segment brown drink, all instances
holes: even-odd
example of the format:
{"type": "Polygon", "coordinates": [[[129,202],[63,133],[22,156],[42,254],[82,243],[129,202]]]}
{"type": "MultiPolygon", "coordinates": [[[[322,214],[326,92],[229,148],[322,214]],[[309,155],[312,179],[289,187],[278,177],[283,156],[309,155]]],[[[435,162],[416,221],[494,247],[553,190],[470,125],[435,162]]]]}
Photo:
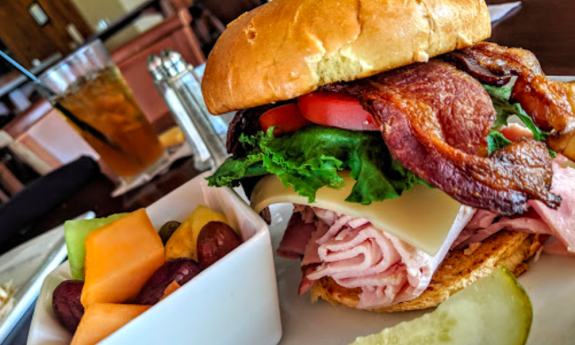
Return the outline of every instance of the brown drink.
{"type": "Polygon", "coordinates": [[[79,119],[104,134],[116,147],[112,146],[69,122],[100,155],[105,162],[121,177],[128,178],[137,175],[154,163],[162,156],[164,151],[154,130],[141,111],[135,101],[131,91],[116,66],[110,66],[99,72],[93,79],[81,78],[69,87],[70,91],[56,100],[75,115],[79,119]]]}
{"type": "Polygon", "coordinates": [[[138,106],[129,87],[108,54],[101,42],[95,41],[75,53],[45,73],[40,78],[48,87],[58,94],[54,99],[71,114],[63,114],[71,126],[86,140],[117,175],[126,180],[152,169],[164,157],[164,150],[154,130],[138,106]],[[75,117],[73,122],[69,116],[75,117]]]}

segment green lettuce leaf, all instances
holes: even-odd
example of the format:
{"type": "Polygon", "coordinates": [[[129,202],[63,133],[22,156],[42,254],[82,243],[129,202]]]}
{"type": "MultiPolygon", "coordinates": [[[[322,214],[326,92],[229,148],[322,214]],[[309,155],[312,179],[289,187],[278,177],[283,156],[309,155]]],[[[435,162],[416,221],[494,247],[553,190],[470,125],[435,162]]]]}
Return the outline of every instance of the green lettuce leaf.
{"type": "Polygon", "coordinates": [[[541,130],[533,123],[533,122],[530,116],[524,111],[519,103],[511,104],[510,100],[511,94],[511,88],[505,87],[497,87],[486,85],[484,85],[485,90],[487,91],[491,98],[497,114],[497,119],[493,128],[497,128],[507,124],[509,117],[514,115],[518,117],[525,125],[529,129],[534,133],[534,140],[545,141],[550,134],[541,130]]]}
{"type": "Polygon", "coordinates": [[[241,178],[264,175],[271,173],[277,175],[286,188],[291,185],[299,195],[307,197],[310,202],[315,202],[316,190],[325,186],[337,189],[344,187],[344,180],[338,175],[338,171],[350,170],[351,176],[356,182],[346,201],[367,205],[371,203],[399,197],[403,192],[410,189],[417,183],[424,183],[421,179],[394,160],[378,132],[357,132],[318,126],[309,126],[295,132],[279,137],[274,137],[272,128],[266,133],[260,132],[252,136],[241,135],[240,141],[247,153],[246,157],[232,157],[225,161],[212,176],[207,178],[210,186],[237,186],[241,178]]]}
{"type": "Polygon", "coordinates": [[[504,135],[499,132],[495,130],[492,130],[488,136],[487,138],[488,144],[488,151],[490,156],[493,152],[494,152],[502,148],[511,144],[512,142],[507,139],[504,135]]]}
{"type": "MultiPolygon", "coordinates": [[[[496,87],[487,85],[483,85],[485,89],[490,96],[497,114],[497,119],[494,125],[495,129],[508,124],[509,117],[514,115],[518,117],[523,123],[534,135],[534,139],[540,141],[545,141],[549,135],[549,133],[543,131],[536,126],[529,115],[524,111],[519,103],[512,104],[510,101],[512,89],[508,87],[496,87]]],[[[488,137],[489,153],[491,154],[496,146],[500,148],[510,144],[510,142],[506,139],[498,131],[492,131],[488,137]]],[[[553,150],[549,149],[550,154],[554,159],[557,155],[553,150]]]]}

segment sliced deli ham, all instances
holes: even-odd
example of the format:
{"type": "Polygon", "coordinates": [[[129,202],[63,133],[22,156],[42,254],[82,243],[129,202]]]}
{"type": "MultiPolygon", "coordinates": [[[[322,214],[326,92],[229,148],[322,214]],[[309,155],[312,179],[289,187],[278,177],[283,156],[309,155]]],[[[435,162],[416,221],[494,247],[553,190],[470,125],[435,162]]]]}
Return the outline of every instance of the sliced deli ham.
{"type": "Polygon", "coordinates": [[[553,167],[554,175],[552,185],[552,192],[562,197],[562,202],[559,208],[555,210],[546,207],[545,204],[535,201],[531,201],[530,205],[539,215],[551,229],[554,236],[561,241],[566,248],[568,252],[575,254],[575,170],[571,168],[565,168],[557,163],[553,163],[553,167]]]}
{"type": "Polygon", "coordinates": [[[305,222],[302,218],[302,214],[299,212],[295,212],[292,216],[289,222],[282,240],[277,250],[278,256],[289,259],[298,259],[305,254],[305,247],[312,233],[315,229],[314,224],[305,222]]]}
{"type": "MultiPolygon", "coordinates": [[[[349,232],[343,239],[332,238],[319,247],[319,258],[323,263],[313,273],[308,275],[309,279],[316,280],[326,276],[330,276],[338,281],[345,278],[369,276],[383,272],[402,259],[387,235],[371,226],[362,229],[349,232]]],[[[347,287],[361,287],[359,286],[344,286],[347,287]]]]}
{"type": "Polygon", "coordinates": [[[290,248],[293,243],[298,243],[294,251],[299,258],[303,252],[302,266],[303,276],[299,294],[306,292],[316,280],[329,277],[342,287],[351,289],[360,288],[359,301],[356,307],[362,309],[376,309],[415,299],[427,288],[434,273],[451,248],[469,246],[465,253],[470,256],[481,241],[502,230],[544,234],[554,236],[543,251],[550,254],[575,256],[575,169],[562,167],[558,158],[553,164],[552,192],[561,197],[563,202],[556,211],[537,201],[530,201],[528,211],[521,216],[507,217],[485,210],[478,210],[468,207],[462,207],[451,229],[447,238],[437,255],[431,256],[372,225],[367,219],[354,218],[323,209],[300,205],[296,205],[294,217],[297,221],[291,220],[289,225],[298,224],[303,233],[296,241],[283,241],[279,250],[290,248]]]}
{"type": "Polygon", "coordinates": [[[467,224],[466,229],[476,230],[477,229],[482,229],[487,227],[492,224],[495,219],[498,215],[490,211],[484,210],[478,210],[475,214],[471,221],[467,224]]]}
{"type": "Polygon", "coordinates": [[[472,244],[481,242],[496,233],[502,230],[552,235],[552,231],[549,227],[539,216],[536,212],[531,210],[527,215],[514,218],[501,217],[493,212],[490,217],[481,213],[486,211],[482,210],[477,212],[475,216],[462,232],[458,238],[454,243],[452,248],[463,247],[472,244]],[[491,219],[491,224],[484,221],[491,219]]]}
{"type": "Polygon", "coordinates": [[[523,216],[513,217],[501,217],[494,213],[482,210],[477,213],[454,243],[453,247],[460,247],[479,242],[496,233],[503,230],[552,235],[555,239],[546,245],[545,252],[549,254],[568,255],[575,255],[575,169],[563,167],[559,164],[564,157],[553,162],[553,176],[551,192],[562,197],[561,206],[555,210],[538,201],[529,201],[530,211],[523,216]]]}
{"type": "Polygon", "coordinates": [[[361,288],[362,292],[357,307],[363,309],[376,309],[417,298],[427,287],[433,274],[443,259],[452,244],[472,217],[475,210],[464,206],[457,217],[443,246],[435,256],[431,256],[385,232],[372,226],[367,219],[355,218],[318,208],[307,207],[303,208],[299,204],[294,211],[309,214],[310,209],[315,215],[313,222],[315,229],[311,234],[304,250],[305,254],[302,261],[304,276],[299,293],[304,293],[315,281],[324,277],[330,277],[340,285],[347,288],[361,288]]]}
{"type": "Polygon", "coordinates": [[[547,242],[543,248],[542,248],[545,253],[549,255],[560,256],[575,256],[575,253],[571,252],[569,252],[563,243],[556,238],[552,238],[547,242]]]}

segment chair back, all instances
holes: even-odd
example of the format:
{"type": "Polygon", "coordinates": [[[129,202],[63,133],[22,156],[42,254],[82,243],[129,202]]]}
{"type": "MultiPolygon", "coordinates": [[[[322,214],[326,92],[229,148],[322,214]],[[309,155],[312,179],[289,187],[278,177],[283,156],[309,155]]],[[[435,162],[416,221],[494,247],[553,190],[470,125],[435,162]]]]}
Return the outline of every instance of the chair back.
{"type": "Polygon", "coordinates": [[[153,122],[168,114],[169,110],[163,99],[155,87],[152,79],[147,69],[147,59],[150,54],[158,54],[163,50],[168,48],[178,51],[188,63],[196,66],[205,62],[205,57],[202,52],[199,44],[190,26],[192,18],[187,10],[182,9],[174,16],[168,19],[111,53],[112,58],[118,66],[127,82],[133,91],[136,100],[149,120],[153,122]]]}

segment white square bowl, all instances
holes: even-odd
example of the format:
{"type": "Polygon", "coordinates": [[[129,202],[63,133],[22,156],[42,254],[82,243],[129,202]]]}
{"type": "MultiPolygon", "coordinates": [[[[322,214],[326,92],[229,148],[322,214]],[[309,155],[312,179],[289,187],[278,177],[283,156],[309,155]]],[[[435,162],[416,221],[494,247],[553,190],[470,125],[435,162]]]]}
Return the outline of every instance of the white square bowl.
{"type": "MultiPolygon", "coordinates": [[[[147,208],[147,212],[157,230],[166,222],[172,220],[183,221],[198,205],[204,205],[225,214],[233,227],[241,230],[243,242],[240,246],[149,310],[102,341],[101,345],[150,344],[210,344],[214,345],[243,344],[278,344],[282,334],[275,270],[269,231],[262,220],[235,192],[227,188],[208,188],[204,174],[195,178],[147,208]]],[[[65,262],[45,279],[35,310],[28,339],[28,345],[68,345],[73,337],[55,318],[52,308],[52,293],[56,286],[64,280],[71,279],[69,264],[65,262]]]]}

